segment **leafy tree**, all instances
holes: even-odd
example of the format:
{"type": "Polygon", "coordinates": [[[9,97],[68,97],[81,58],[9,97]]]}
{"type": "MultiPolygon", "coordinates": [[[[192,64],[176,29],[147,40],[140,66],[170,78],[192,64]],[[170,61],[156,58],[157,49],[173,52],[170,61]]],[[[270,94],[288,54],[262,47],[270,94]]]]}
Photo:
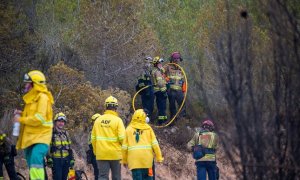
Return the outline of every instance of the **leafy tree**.
{"type": "Polygon", "coordinates": [[[125,118],[128,116],[130,107],[131,99],[130,95],[125,91],[118,89],[114,89],[102,90],[98,87],[93,87],[90,82],[86,81],[84,73],[69,67],[62,62],[60,62],[56,65],[52,66],[49,70],[49,82],[51,82],[51,89],[53,93],[55,100],[55,112],[61,111],[65,112],[70,119],[69,123],[69,127],[75,127],[79,126],[84,128],[88,126],[88,122],[90,117],[94,114],[98,112],[102,113],[104,110],[104,102],[107,97],[111,95],[115,96],[119,101],[120,107],[119,105],[120,115],[125,122],[125,118]]]}
{"type": "Polygon", "coordinates": [[[135,79],[141,70],[142,64],[141,66],[142,60],[146,55],[150,55],[158,49],[155,36],[151,30],[146,26],[140,23],[139,20],[141,9],[139,1],[128,1],[124,2],[116,1],[110,1],[104,2],[86,2],[81,5],[81,13],[80,24],[77,29],[75,49],[79,52],[83,61],[87,75],[92,82],[101,85],[101,87],[106,88],[110,86],[117,86],[124,89],[131,89],[134,87],[135,79]]]}
{"type": "Polygon", "coordinates": [[[91,116],[96,113],[103,114],[104,110],[104,103],[106,98],[112,95],[118,99],[119,104],[118,111],[120,116],[126,125],[130,111],[131,103],[131,96],[125,91],[118,89],[118,88],[103,90],[99,87],[96,87],[86,80],[84,73],[77,70],[69,67],[62,62],[60,62],[49,69],[49,76],[50,88],[55,98],[55,102],[54,113],[62,112],[66,114],[68,120],[67,123],[67,127],[69,130],[72,139],[76,147],[76,152],[82,156],[86,152],[83,150],[87,147],[89,131],[91,126],[90,121],[91,116]]]}

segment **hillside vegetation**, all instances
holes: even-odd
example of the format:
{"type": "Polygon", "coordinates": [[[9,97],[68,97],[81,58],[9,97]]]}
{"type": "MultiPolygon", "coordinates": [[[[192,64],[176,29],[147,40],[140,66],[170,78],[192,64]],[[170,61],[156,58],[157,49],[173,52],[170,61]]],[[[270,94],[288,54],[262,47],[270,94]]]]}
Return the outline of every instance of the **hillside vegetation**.
{"type": "MultiPolygon", "coordinates": [[[[106,97],[112,94],[120,101],[119,113],[125,124],[129,123],[132,113],[131,101],[135,91],[134,87],[138,76],[142,71],[143,60],[145,56],[160,56],[167,60],[172,51],[180,51],[184,59],[181,64],[187,75],[189,85],[186,104],[188,117],[179,121],[176,125],[174,133],[170,128],[155,129],[166,159],[164,163],[158,166],[158,179],[191,179],[195,174],[195,168],[190,155],[185,149],[185,145],[203,118],[209,117],[215,121],[221,140],[217,156],[221,172],[221,179],[296,179],[300,177],[299,137],[300,125],[300,25],[300,4],[295,0],[255,0],[251,1],[239,0],[125,0],[96,1],[64,0],[40,1],[35,0],[17,1],[1,0],[0,7],[0,108],[1,116],[0,129],[10,134],[12,126],[11,120],[13,109],[22,107],[22,77],[28,70],[39,69],[46,74],[49,87],[55,98],[54,110],[65,112],[69,120],[67,125],[76,149],[76,167],[88,170],[85,161],[85,150],[87,149],[88,121],[92,114],[103,111],[103,103],[106,97]]],[[[17,158],[19,172],[26,167],[21,151],[17,158]]],[[[125,172],[124,177],[130,178],[129,174],[125,172]]],[[[139,99],[136,106],[140,106],[139,99]]]]}

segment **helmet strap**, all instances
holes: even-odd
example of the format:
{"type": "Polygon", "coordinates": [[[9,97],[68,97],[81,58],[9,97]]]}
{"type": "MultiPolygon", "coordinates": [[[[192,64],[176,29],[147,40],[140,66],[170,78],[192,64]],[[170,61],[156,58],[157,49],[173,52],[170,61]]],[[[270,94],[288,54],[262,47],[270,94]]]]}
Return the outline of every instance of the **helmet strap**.
{"type": "Polygon", "coordinates": [[[33,83],[32,82],[30,83],[26,83],[24,88],[23,91],[24,93],[28,93],[33,87],[33,83]]]}

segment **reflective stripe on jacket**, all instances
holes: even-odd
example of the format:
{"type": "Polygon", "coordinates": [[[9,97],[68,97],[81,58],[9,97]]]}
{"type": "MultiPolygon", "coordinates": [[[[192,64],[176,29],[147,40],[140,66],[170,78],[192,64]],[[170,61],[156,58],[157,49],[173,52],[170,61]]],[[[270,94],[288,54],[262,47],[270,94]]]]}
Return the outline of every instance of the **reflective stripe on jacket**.
{"type": "MultiPolygon", "coordinates": [[[[205,131],[200,133],[200,137],[199,134],[199,132],[195,133],[193,137],[188,143],[188,149],[192,150],[192,147],[198,144],[202,145],[204,148],[215,149],[217,148],[218,141],[218,137],[216,133],[214,132],[205,131]]],[[[204,157],[198,160],[199,161],[216,161],[216,157],[215,153],[206,153],[204,157]]]]}
{"type": "Polygon", "coordinates": [[[166,91],[167,87],[166,89],[166,82],[164,72],[166,70],[162,69],[154,68],[152,72],[153,86],[154,92],[161,91],[166,91]]]}
{"type": "Polygon", "coordinates": [[[166,76],[170,79],[169,84],[170,82],[170,89],[177,90],[182,90],[183,85],[184,81],[184,76],[181,70],[182,69],[180,69],[174,65],[171,64],[167,66],[166,71],[166,76]]]}
{"type": "Polygon", "coordinates": [[[71,144],[70,136],[69,136],[68,132],[64,130],[60,132],[54,130],[52,140],[50,146],[51,144],[50,150],[51,156],[57,158],[64,158],[68,156],[69,156],[69,150],[71,150],[70,146],[71,144]]]}
{"type": "Polygon", "coordinates": [[[94,124],[91,135],[91,140],[93,147],[93,151],[95,155],[97,160],[118,160],[122,159],[121,145],[124,138],[125,128],[122,119],[118,116],[117,112],[110,110],[106,110],[102,116],[98,118],[97,119],[94,124]]]}
{"type": "Polygon", "coordinates": [[[149,85],[150,87],[147,88],[140,92],[140,95],[151,95],[153,93],[153,89],[152,84],[151,75],[149,74],[144,73],[145,74],[141,75],[138,79],[138,82],[136,86],[136,91],[137,91],[144,87],[149,85]]]}
{"type": "Polygon", "coordinates": [[[51,99],[50,101],[49,97],[50,96],[43,92],[38,92],[33,89],[27,93],[23,98],[25,102],[25,106],[20,119],[21,126],[20,133],[17,144],[17,149],[23,149],[28,147],[34,144],[40,143],[49,145],[51,140],[53,123],[52,120],[53,116],[51,99]]]}
{"type": "Polygon", "coordinates": [[[154,155],[153,154],[153,150],[155,154],[157,163],[158,162],[162,162],[163,160],[162,154],[157,140],[155,135],[151,127],[147,129],[142,129],[137,132],[137,129],[132,127],[130,124],[126,129],[125,136],[122,147],[123,157],[122,163],[127,164],[128,164],[129,169],[149,168],[152,167],[154,155]],[[139,133],[139,140],[137,143],[136,140],[136,133],[139,133]]]}

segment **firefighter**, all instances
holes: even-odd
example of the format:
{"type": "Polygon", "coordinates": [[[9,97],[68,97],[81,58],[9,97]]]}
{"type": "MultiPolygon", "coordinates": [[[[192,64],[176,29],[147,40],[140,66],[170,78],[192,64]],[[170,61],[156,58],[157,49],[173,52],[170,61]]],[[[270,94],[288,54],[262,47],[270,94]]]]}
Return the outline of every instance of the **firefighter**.
{"type": "Polygon", "coordinates": [[[162,65],[162,63],[164,60],[158,56],[157,56],[153,58],[152,63],[154,67],[152,71],[152,76],[154,93],[156,98],[156,102],[158,111],[158,125],[161,125],[166,122],[167,118],[166,111],[166,104],[167,94],[166,89],[167,91],[165,75],[165,70],[162,65]]]}
{"type": "Polygon", "coordinates": [[[132,171],[132,176],[133,180],[140,180],[144,179],[151,180],[153,179],[153,163],[154,153],[155,153],[157,162],[162,162],[163,160],[162,154],[157,140],[154,132],[152,128],[147,124],[148,118],[144,110],[143,109],[139,109],[134,112],[131,121],[129,125],[126,129],[125,138],[122,145],[122,149],[123,157],[122,164],[127,167],[132,171]]]}
{"type": "MultiPolygon", "coordinates": [[[[171,64],[169,64],[166,68],[166,74],[168,81],[169,79],[168,86],[168,91],[167,89],[168,95],[169,105],[170,117],[171,119],[176,115],[177,111],[182,103],[183,103],[185,90],[186,90],[185,85],[183,72],[181,70],[178,66],[171,64]],[[176,106],[176,102],[177,104],[177,109],[176,106]]],[[[178,64],[179,62],[183,60],[180,53],[178,52],[173,52],[170,57],[170,63],[178,64]]],[[[180,115],[184,117],[186,113],[185,108],[182,108],[180,115]]]]}
{"type": "Polygon", "coordinates": [[[93,151],[96,157],[98,169],[99,169],[99,179],[107,180],[109,176],[109,172],[111,169],[112,179],[117,180],[121,180],[121,170],[120,161],[122,158],[122,154],[121,150],[122,142],[124,138],[125,128],[122,120],[117,113],[118,103],[117,99],[113,96],[109,96],[105,101],[105,105],[106,109],[103,115],[98,118],[97,119],[94,124],[91,135],[91,140],[93,148],[93,151]]]}
{"type": "Polygon", "coordinates": [[[210,120],[206,120],[202,122],[201,129],[200,131],[195,133],[192,139],[188,142],[187,147],[190,151],[192,151],[195,145],[200,145],[204,148],[203,149],[205,155],[201,158],[195,162],[197,169],[197,179],[200,180],[205,180],[206,178],[206,173],[208,174],[209,180],[214,180],[217,178],[218,174],[218,169],[216,163],[216,151],[218,140],[218,136],[215,132],[214,130],[215,128],[214,123],[210,120]]]}
{"type": "Polygon", "coordinates": [[[8,175],[10,180],[18,180],[14,164],[14,158],[17,154],[15,147],[15,145],[12,145],[12,144],[7,138],[5,133],[1,133],[0,136],[0,180],[2,180],[4,179],[3,174],[3,169],[2,167],[4,163],[8,175]]]}
{"type": "Polygon", "coordinates": [[[152,58],[150,57],[146,57],[145,59],[145,63],[143,69],[143,74],[138,78],[138,82],[136,86],[136,91],[138,91],[142,88],[146,86],[150,86],[139,93],[141,96],[142,104],[143,108],[148,110],[150,121],[153,110],[154,102],[154,96],[152,83],[151,76],[151,64],[152,58]]]}
{"type": "Polygon", "coordinates": [[[26,93],[23,97],[25,104],[23,112],[20,110],[15,110],[14,123],[21,123],[20,131],[16,147],[18,149],[24,149],[25,153],[25,158],[29,167],[30,173],[30,179],[34,180],[41,179],[45,179],[44,164],[44,159],[49,149],[49,145],[51,140],[53,124],[52,120],[53,116],[52,107],[54,100],[52,94],[48,90],[46,84],[46,79],[43,73],[39,71],[35,70],[25,74],[25,75],[23,80],[25,84],[24,92],[26,93]]]}
{"type": "MultiPolygon", "coordinates": [[[[88,164],[92,164],[93,167],[95,180],[98,180],[99,174],[99,170],[98,168],[95,154],[93,153],[93,149],[91,141],[91,136],[89,136],[89,142],[88,140],[89,148],[87,152],[87,160],[88,164]]],[[[93,115],[90,120],[91,127],[92,128],[95,121],[95,120],[101,116],[99,113],[97,113],[93,115]]],[[[91,128],[90,130],[91,133],[91,128]]]]}
{"type": "Polygon", "coordinates": [[[71,148],[71,142],[69,134],[65,129],[65,124],[66,126],[67,119],[64,113],[60,112],[61,113],[56,114],[54,119],[54,123],[55,125],[53,129],[52,139],[51,141],[50,148],[50,152],[47,157],[47,165],[52,168],[52,175],[54,180],[66,180],[68,176],[69,169],[74,167],[75,160],[74,159],[73,152],[71,148]]]}

